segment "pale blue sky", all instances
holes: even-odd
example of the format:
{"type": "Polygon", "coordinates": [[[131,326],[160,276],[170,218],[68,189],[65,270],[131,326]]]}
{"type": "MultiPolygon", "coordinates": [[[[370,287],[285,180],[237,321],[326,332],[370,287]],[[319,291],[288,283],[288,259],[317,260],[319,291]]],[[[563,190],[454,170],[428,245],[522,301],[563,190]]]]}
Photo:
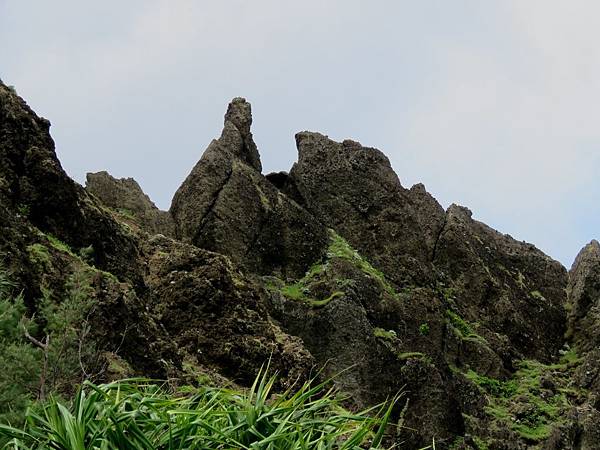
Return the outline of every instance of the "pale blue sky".
{"type": "Polygon", "coordinates": [[[87,171],[107,170],[118,177],[134,176],[159,207],[168,208],[172,195],[212,138],[219,135],[226,106],[231,97],[243,96],[253,103],[255,136],[266,172],[289,169],[296,158],[294,132],[307,129],[322,132],[335,139],[351,138],[386,152],[405,187],[421,181],[445,207],[454,202],[470,207],[476,218],[518,239],[530,241],[569,267],[580,247],[600,234],[600,125],[600,60],[598,19],[600,3],[592,1],[513,0],[478,1],[282,1],[244,0],[228,1],[156,0],[84,2],[77,0],[0,0],[0,77],[18,91],[38,113],[50,119],[58,154],[67,172],[81,183],[87,171]]]}

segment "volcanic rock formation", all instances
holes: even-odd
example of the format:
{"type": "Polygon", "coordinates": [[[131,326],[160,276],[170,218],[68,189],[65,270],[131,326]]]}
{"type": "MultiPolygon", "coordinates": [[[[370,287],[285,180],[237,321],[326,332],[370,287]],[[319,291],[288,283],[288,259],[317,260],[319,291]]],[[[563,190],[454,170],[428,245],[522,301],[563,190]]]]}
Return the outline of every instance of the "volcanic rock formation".
{"type": "Polygon", "coordinates": [[[145,231],[151,234],[163,234],[167,236],[174,236],[174,224],[169,212],[159,210],[146,194],[142,190],[139,185],[133,178],[121,179],[116,179],[106,172],[102,171],[97,173],[87,173],[85,191],[95,196],[105,205],[121,215],[125,219],[130,219],[145,231]]]}
{"type": "Polygon", "coordinates": [[[0,82],[0,259],[22,289],[32,317],[49,301],[59,304],[77,279],[94,306],[86,316],[93,325],[90,334],[102,363],[95,379],[140,375],[194,383],[202,375],[220,383],[248,385],[265,361],[280,373],[280,390],[316,373],[331,377],[356,407],[371,406],[404,392],[393,413],[400,426],[389,430],[388,439],[412,448],[429,445],[435,437],[438,447],[461,449],[597,448],[600,425],[600,246],[595,240],[582,251],[570,272],[530,244],[520,242],[473,219],[469,209],[452,204],[446,212],[421,184],[405,189],[383,152],[349,140],[339,143],[315,132],[297,133],[298,160],[290,171],[262,176],[259,153],[251,135],[251,104],[238,97],[228,107],[221,136],[211,142],[175,195],[169,213],[158,210],[133,179],[117,180],[104,172],[89,174],[86,190],[71,180],[57,159],[47,120],[38,117],[13,91],[0,82]]]}
{"type": "Polygon", "coordinates": [[[269,274],[275,271],[285,276],[301,276],[308,269],[309,265],[321,257],[326,246],[326,228],[304,209],[279,191],[261,174],[261,163],[249,129],[252,122],[250,105],[243,98],[235,98],[229,106],[225,118],[224,128],[219,139],[213,140],[187,178],[175,194],[170,211],[175,221],[177,238],[200,247],[223,253],[250,272],[269,274]]]}

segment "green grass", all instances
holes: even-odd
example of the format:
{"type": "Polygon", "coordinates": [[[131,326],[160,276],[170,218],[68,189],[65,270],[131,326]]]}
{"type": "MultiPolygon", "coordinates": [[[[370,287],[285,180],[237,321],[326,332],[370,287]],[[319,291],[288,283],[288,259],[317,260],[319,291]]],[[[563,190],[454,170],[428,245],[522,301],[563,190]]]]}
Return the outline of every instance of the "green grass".
{"type": "Polygon", "coordinates": [[[341,407],[341,400],[327,382],[321,383],[307,382],[294,392],[290,390],[280,395],[273,393],[274,376],[268,377],[266,370],[259,373],[251,389],[245,392],[209,387],[189,388],[174,392],[144,380],[128,380],[102,385],[86,383],[81,387],[72,402],[67,404],[54,398],[37,408],[30,409],[25,426],[21,428],[0,426],[0,441],[11,442],[5,447],[15,450],[52,449],[71,450],[100,449],[108,450],[226,449],[341,449],[380,449],[392,409],[397,399],[362,412],[352,413],[341,407]]]}
{"type": "Polygon", "coordinates": [[[477,374],[474,370],[468,370],[464,375],[470,380],[476,384],[481,388],[495,397],[502,397],[506,398],[511,396],[517,391],[517,386],[514,382],[508,381],[503,381],[477,374]]]}
{"type": "Polygon", "coordinates": [[[281,293],[286,297],[293,300],[305,300],[307,293],[305,292],[305,288],[303,284],[299,282],[300,283],[296,283],[289,285],[287,285],[281,288],[281,293]]]}

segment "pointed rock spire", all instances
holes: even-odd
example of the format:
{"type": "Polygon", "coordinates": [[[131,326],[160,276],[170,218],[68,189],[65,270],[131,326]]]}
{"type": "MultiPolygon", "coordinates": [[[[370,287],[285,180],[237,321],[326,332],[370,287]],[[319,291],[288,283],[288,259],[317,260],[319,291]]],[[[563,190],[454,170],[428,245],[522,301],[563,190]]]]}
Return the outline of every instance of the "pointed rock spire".
{"type": "Polygon", "coordinates": [[[241,97],[236,97],[229,103],[227,111],[224,118],[224,128],[219,142],[230,150],[237,156],[245,162],[260,172],[262,167],[257,147],[253,140],[251,129],[252,119],[251,104],[241,97]]]}
{"type": "Polygon", "coordinates": [[[261,165],[258,152],[250,131],[252,120],[250,104],[243,98],[234,98],[227,108],[222,136],[210,144],[199,161],[174,195],[170,211],[175,223],[177,237],[194,245],[224,254],[248,270],[256,273],[269,274],[276,271],[287,276],[303,276],[310,265],[321,258],[327,245],[327,231],[323,225],[295,202],[289,199],[261,174],[261,165]]]}

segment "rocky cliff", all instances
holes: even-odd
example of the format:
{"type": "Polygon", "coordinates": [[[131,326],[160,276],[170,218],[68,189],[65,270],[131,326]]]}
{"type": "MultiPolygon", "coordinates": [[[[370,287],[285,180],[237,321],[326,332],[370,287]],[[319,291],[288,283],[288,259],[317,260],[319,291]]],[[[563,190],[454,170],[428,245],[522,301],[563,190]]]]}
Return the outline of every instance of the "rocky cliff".
{"type": "Polygon", "coordinates": [[[58,304],[71,291],[75,274],[93,303],[87,314],[96,351],[102,361],[95,379],[132,375],[154,376],[187,383],[208,377],[222,384],[248,385],[265,361],[281,374],[280,389],[320,371],[320,376],[330,376],[356,407],[372,406],[404,391],[394,413],[399,426],[389,430],[388,439],[410,449],[436,442],[439,448],[472,449],[598,449],[600,422],[600,377],[598,324],[600,319],[600,246],[595,241],[582,250],[570,272],[530,244],[517,241],[473,219],[469,209],[453,204],[446,212],[422,185],[404,188],[383,152],[349,140],[339,143],[315,132],[297,133],[298,160],[288,172],[263,175],[259,153],[251,132],[251,104],[238,97],[229,104],[220,137],[211,142],[175,195],[169,212],[159,211],[133,179],[116,180],[107,173],[89,174],[85,190],[67,176],[57,159],[47,120],[38,117],[12,90],[0,83],[0,203],[2,263],[22,289],[30,317],[50,302],[58,304]]]}

